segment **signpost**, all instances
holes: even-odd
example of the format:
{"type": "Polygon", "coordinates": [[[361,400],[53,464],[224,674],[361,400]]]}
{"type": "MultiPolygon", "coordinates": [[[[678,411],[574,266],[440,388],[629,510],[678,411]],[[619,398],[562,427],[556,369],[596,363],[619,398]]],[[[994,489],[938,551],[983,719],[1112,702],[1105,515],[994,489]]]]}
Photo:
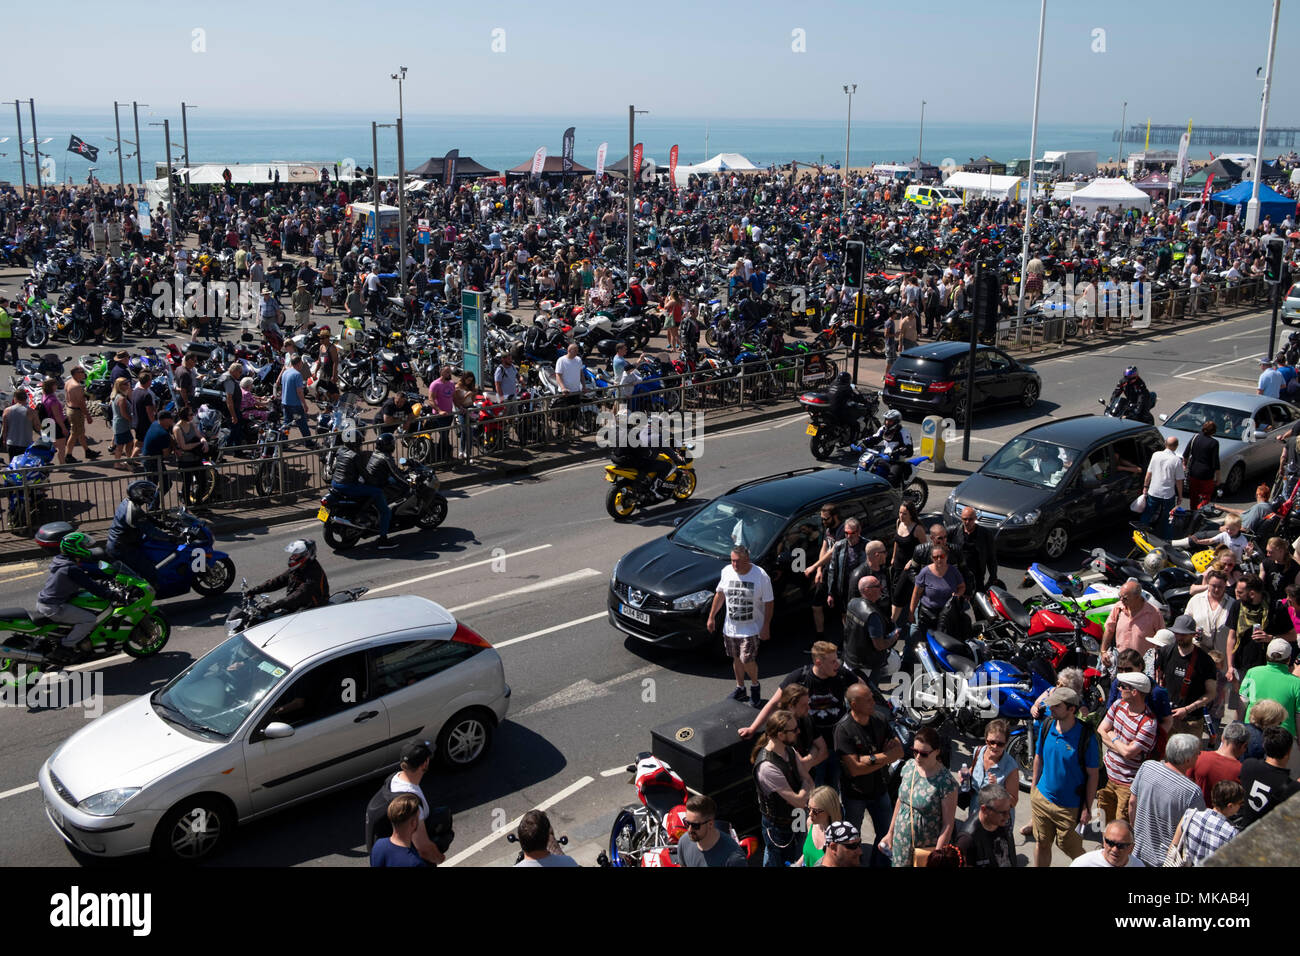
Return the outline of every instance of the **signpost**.
{"type": "Polygon", "coordinates": [[[463,342],[463,371],[473,374],[477,383],[483,383],[484,350],[483,331],[483,313],[486,294],[465,289],[461,294],[463,342]]]}

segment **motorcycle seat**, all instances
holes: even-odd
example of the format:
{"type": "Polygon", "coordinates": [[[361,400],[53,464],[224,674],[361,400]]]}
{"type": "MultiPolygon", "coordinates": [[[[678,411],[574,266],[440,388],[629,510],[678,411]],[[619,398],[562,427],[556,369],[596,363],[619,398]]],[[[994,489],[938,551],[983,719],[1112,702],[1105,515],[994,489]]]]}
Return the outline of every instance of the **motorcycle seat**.
{"type": "Polygon", "coordinates": [[[646,806],[662,821],[672,809],[684,800],[684,796],[680,790],[670,786],[661,786],[649,785],[642,789],[646,806]]]}
{"type": "Polygon", "coordinates": [[[929,637],[951,656],[958,656],[969,659],[971,649],[964,643],[942,631],[936,630],[930,630],[929,637]]]}
{"type": "Polygon", "coordinates": [[[1077,597],[1077,589],[1070,576],[1039,564],[1037,567],[1039,572],[1054,583],[1059,593],[1067,597],[1077,597]]]}
{"type": "Polygon", "coordinates": [[[996,597],[1006,611],[1011,621],[1019,628],[1027,632],[1030,626],[1031,620],[1029,613],[1022,603],[1003,588],[994,586],[989,589],[996,597]]]}
{"type": "Polygon", "coordinates": [[[29,618],[35,622],[40,622],[48,619],[38,617],[34,612],[30,612],[25,608],[17,606],[0,608],[0,618],[6,619],[15,618],[29,618]]]}

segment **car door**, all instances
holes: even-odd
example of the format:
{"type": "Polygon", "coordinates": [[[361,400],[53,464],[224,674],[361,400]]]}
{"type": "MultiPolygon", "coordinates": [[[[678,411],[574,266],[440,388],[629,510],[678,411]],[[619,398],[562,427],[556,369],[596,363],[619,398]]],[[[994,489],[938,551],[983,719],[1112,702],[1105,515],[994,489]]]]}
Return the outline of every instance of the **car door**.
{"type": "Polygon", "coordinates": [[[1268,434],[1262,438],[1257,438],[1248,432],[1242,434],[1242,438],[1247,444],[1243,456],[1246,462],[1248,472],[1254,472],[1262,469],[1272,462],[1276,462],[1280,455],[1280,446],[1272,439],[1275,429],[1275,425],[1270,405],[1260,406],[1253,416],[1254,429],[1268,434]]]}
{"type": "Polygon", "coordinates": [[[1005,354],[995,350],[988,350],[987,354],[991,372],[993,387],[998,401],[1007,402],[1019,400],[1022,391],[1024,375],[1020,373],[1017,364],[1005,354]]]}
{"type": "Polygon", "coordinates": [[[255,813],[272,809],[366,775],[376,768],[377,754],[383,752],[389,738],[389,721],[385,705],[370,695],[365,651],[356,651],[318,663],[291,681],[256,717],[243,749],[251,802],[255,813]],[[296,731],[290,737],[267,739],[263,732],[270,722],[288,723],[296,731]]]}
{"type": "MultiPolygon", "coordinates": [[[[996,389],[996,378],[989,359],[989,353],[982,349],[975,354],[973,383],[974,387],[973,407],[979,407],[986,404],[992,404],[998,401],[996,389]]],[[[964,387],[964,379],[960,383],[964,387]]]]}
{"type": "MultiPolygon", "coordinates": [[[[807,605],[811,597],[813,579],[802,572],[818,560],[823,536],[819,505],[806,509],[792,520],[770,548],[769,553],[761,563],[771,578],[775,604],[774,615],[782,615],[807,605]]],[[[842,506],[839,512],[843,520],[859,516],[842,506]]]]}
{"type": "Polygon", "coordinates": [[[1111,459],[1111,474],[1107,484],[1108,492],[1099,508],[1099,513],[1125,515],[1128,507],[1141,493],[1145,478],[1146,469],[1152,455],[1164,447],[1157,432],[1136,437],[1124,438],[1104,446],[1109,450],[1111,459]]]}

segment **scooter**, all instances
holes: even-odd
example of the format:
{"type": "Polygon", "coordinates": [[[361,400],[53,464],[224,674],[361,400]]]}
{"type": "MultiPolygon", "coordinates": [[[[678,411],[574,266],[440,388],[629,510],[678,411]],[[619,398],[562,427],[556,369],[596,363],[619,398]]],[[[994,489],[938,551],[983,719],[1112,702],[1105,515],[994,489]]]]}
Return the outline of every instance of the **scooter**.
{"type": "MultiPolygon", "coordinates": [[[[272,619],[281,613],[270,609],[272,602],[266,595],[249,595],[247,578],[241,580],[241,590],[240,601],[227,615],[226,623],[228,636],[232,636],[247,629],[272,619]]],[[[369,589],[363,586],[333,592],[327,602],[328,606],[354,602],[360,599],[369,589]]]]}
{"type": "Polygon", "coordinates": [[[901,492],[902,500],[912,502],[917,514],[922,513],[928,500],[928,484],[916,474],[916,470],[922,462],[931,461],[931,456],[920,455],[904,459],[905,468],[897,483],[891,477],[891,467],[894,460],[888,455],[873,449],[867,449],[862,452],[855,470],[866,471],[888,481],[901,492]]]}
{"type": "MultiPolygon", "coordinates": [[[[396,531],[415,526],[427,531],[438,527],[446,519],[448,502],[439,490],[439,482],[432,468],[403,459],[398,462],[400,467],[408,469],[408,488],[404,494],[392,489],[386,489],[392,513],[390,530],[396,531]]],[[[373,502],[365,498],[351,498],[342,492],[331,490],[322,500],[316,518],[324,523],[324,537],[327,544],[337,552],[351,549],[364,537],[378,534],[379,512],[373,502]]]]}

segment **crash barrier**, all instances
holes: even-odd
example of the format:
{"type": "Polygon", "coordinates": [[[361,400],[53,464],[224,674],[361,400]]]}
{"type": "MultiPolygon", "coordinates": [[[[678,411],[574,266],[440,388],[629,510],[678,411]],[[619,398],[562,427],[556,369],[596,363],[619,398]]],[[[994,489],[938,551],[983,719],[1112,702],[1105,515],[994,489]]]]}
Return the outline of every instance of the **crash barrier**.
{"type": "MultiPolygon", "coordinates": [[[[541,452],[554,452],[609,439],[611,411],[677,413],[673,421],[680,431],[698,430],[701,414],[767,406],[793,397],[800,390],[826,386],[849,361],[847,350],[840,347],[730,366],[699,365],[695,371],[633,385],[590,388],[574,399],[552,395],[421,418],[399,434],[396,457],[436,467],[458,459],[505,469],[541,452]]],[[[182,467],[173,461],[130,459],[134,471],[84,477],[86,464],[54,465],[4,471],[8,483],[0,487],[4,532],[29,539],[42,523],[63,520],[94,528],[109,524],[130,483],[145,477],[160,484],[160,507],[185,506],[200,513],[235,514],[317,498],[328,489],[337,432],[224,449],[219,461],[182,467]]],[[[389,429],[372,421],[379,411],[363,405],[354,428],[362,449],[372,449],[378,434],[389,429]]]]}
{"type": "MultiPolygon", "coordinates": [[[[1261,278],[1253,278],[1234,285],[1204,285],[1195,293],[1186,288],[1150,293],[1150,320],[1152,325],[1166,325],[1199,317],[1223,318],[1268,307],[1273,287],[1261,278]]],[[[1076,306],[1070,313],[1057,314],[1047,311],[1037,315],[1000,319],[993,344],[1009,350],[1039,351],[1048,348],[1063,348],[1069,339],[1077,344],[1085,330],[1086,310],[1076,306]]],[[[1128,314],[1093,314],[1091,324],[1092,332],[1096,333],[1108,328],[1111,332],[1143,327],[1146,320],[1143,310],[1134,309],[1128,314]]],[[[1104,306],[1095,312],[1104,313],[1104,306]]]]}

